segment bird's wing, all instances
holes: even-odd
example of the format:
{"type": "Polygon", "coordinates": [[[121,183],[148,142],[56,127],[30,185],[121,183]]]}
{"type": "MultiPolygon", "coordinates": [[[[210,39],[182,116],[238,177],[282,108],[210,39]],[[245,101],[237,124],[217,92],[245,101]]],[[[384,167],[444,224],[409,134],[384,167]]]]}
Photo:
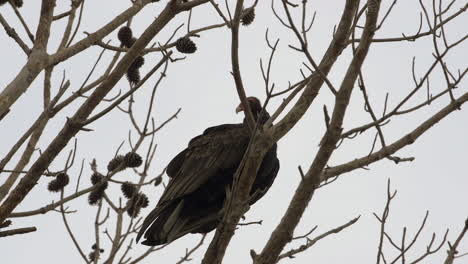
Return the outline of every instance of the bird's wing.
{"type": "Polygon", "coordinates": [[[168,165],[167,172],[171,179],[159,201],[156,207],[145,219],[137,236],[137,242],[149,226],[157,219],[158,215],[174,201],[178,198],[195,191],[209,179],[216,176],[223,176],[220,172],[226,169],[237,168],[241,160],[248,145],[249,139],[249,131],[241,124],[226,124],[206,129],[203,134],[192,139],[189,143],[188,147],[178,154],[168,165]]]}
{"type": "Polygon", "coordinates": [[[203,134],[194,138],[190,141],[189,146],[172,160],[168,167],[168,172],[172,178],[165,190],[158,204],[159,205],[190,193],[196,190],[209,179],[219,174],[220,171],[228,169],[236,168],[239,164],[247,147],[249,140],[249,131],[241,124],[227,124],[219,126],[207,128],[203,134]]]}
{"type": "Polygon", "coordinates": [[[216,133],[224,133],[221,131],[225,131],[231,129],[235,129],[242,128],[243,124],[225,124],[221,125],[207,128],[202,135],[197,136],[191,139],[189,143],[189,147],[185,149],[175,156],[168,164],[166,172],[169,177],[172,178],[176,175],[182,166],[185,160],[185,158],[191,146],[193,146],[203,138],[209,137],[216,133]]]}
{"type": "Polygon", "coordinates": [[[265,195],[266,193],[272,185],[278,173],[280,166],[279,160],[278,160],[276,152],[276,143],[266,154],[259,169],[252,187],[251,193],[250,204],[253,204],[265,195]]]}
{"type": "Polygon", "coordinates": [[[171,178],[173,178],[177,173],[181,167],[185,159],[186,154],[188,150],[189,149],[184,149],[184,150],[175,156],[169,163],[166,170],[167,175],[171,178]]]}

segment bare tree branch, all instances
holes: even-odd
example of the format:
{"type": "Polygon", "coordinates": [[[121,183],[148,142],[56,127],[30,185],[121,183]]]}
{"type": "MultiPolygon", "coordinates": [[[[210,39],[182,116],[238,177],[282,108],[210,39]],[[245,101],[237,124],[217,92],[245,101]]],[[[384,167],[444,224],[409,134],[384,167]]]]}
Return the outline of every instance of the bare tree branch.
{"type": "Polygon", "coordinates": [[[295,249],[292,249],[282,254],[278,257],[278,261],[284,258],[292,258],[297,254],[305,251],[311,247],[320,240],[329,236],[329,235],[336,234],[340,233],[341,231],[354,224],[359,220],[360,216],[357,217],[344,224],[340,226],[330,230],[312,239],[307,238],[307,243],[295,249]]]}
{"type": "Polygon", "coordinates": [[[37,231],[36,227],[27,227],[25,228],[21,228],[4,231],[0,231],[0,237],[13,236],[13,235],[24,234],[33,232],[37,231]]]}
{"type": "Polygon", "coordinates": [[[461,241],[466,234],[468,230],[468,219],[467,219],[464,224],[464,226],[462,230],[458,236],[454,244],[452,246],[449,242],[449,249],[447,252],[447,256],[444,262],[444,264],[452,264],[457,256],[458,252],[457,249],[461,241]]]}

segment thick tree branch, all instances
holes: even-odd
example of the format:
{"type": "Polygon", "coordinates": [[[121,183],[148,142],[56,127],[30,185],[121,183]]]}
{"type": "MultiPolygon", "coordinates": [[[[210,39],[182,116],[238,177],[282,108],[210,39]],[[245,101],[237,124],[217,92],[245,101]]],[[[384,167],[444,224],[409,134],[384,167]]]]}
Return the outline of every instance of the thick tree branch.
{"type": "Polygon", "coordinates": [[[227,202],[224,206],[225,210],[223,210],[224,216],[216,231],[215,235],[208,248],[203,259],[202,264],[218,264],[222,263],[225,252],[233,236],[239,221],[242,216],[248,209],[248,201],[250,190],[262,160],[267,150],[271,147],[265,134],[255,134],[256,130],[254,128],[254,133],[255,137],[252,139],[241,163],[234,176],[234,180],[232,193],[227,194],[226,197],[227,202]]]}
{"type": "Polygon", "coordinates": [[[36,36],[37,40],[30,56],[27,62],[14,79],[5,88],[0,94],[0,117],[5,116],[9,109],[29,87],[42,70],[51,65],[59,63],[71,57],[88,48],[96,43],[106,36],[131,17],[138,13],[143,7],[153,0],[142,0],[137,2],[100,29],[90,35],[84,39],[69,47],[62,49],[54,55],[46,55],[45,50],[50,32],[47,26],[53,19],[53,8],[51,4],[56,1],[43,1],[43,7],[44,11],[41,11],[41,16],[40,27],[36,36]]]}
{"type": "MultiPolygon", "coordinates": [[[[54,140],[50,144],[19,183],[0,207],[0,222],[6,219],[13,210],[19,204],[35,185],[44,171],[71,139],[75,136],[82,127],[81,124],[91,113],[107,94],[122,77],[134,59],[141,51],[166,24],[180,12],[172,2],[169,2],[160,14],[146,30],[122,59],[118,64],[113,72],[109,76],[91,95],[68,121],[54,140]]],[[[65,57],[58,56],[60,59],[65,57]]]]}
{"type": "Polygon", "coordinates": [[[48,106],[39,116],[36,120],[30,127],[21,137],[10,150],[0,162],[0,171],[3,171],[6,165],[22,145],[29,137],[40,125],[44,121],[49,118],[49,114],[53,107],[69,87],[71,82],[67,81],[61,86],[59,91],[48,106]]]}
{"type": "Polygon", "coordinates": [[[354,160],[341,165],[331,167],[325,170],[320,180],[323,181],[330,178],[353,170],[359,168],[364,167],[388,156],[389,155],[393,154],[404,147],[413,143],[433,126],[451,113],[457,110],[460,106],[468,101],[468,92],[467,92],[432,116],[412,131],[393,143],[372,154],[354,160]]]}
{"type": "Polygon", "coordinates": [[[9,109],[16,101],[27,89],[40,72],[46,67],[48,57],[46,51],[48,41],[50,34],[50,28],[52,21],[55,4],[55,0],[44,0],[42,3],[38,28],[36,34],[36,39],[27,62],[15,79],[8,85],[5,88],[0,94],[0,117],[4,117],[9,110],[9,109]]]}
{"type": "MultiPolygon", "coordinates": [[[[302,117],[313,102],[325,80],[317,73],[310,75],[307,81],[307,84],[299,99],[285,117],[272,127],[273,133],[273,140],[276,142],[292,129],[302,117]]],[[[346,46],[346,42],[351,32],[351,24],[358,5],[357,1],[347,0],[346,4],[334,37],[318,67],[320,69],[324,76],[327,76],[338,57],[346,46]]]]}
{"type": "MultiPolygon", "coordinates": [[[[367,17],[362,39],[350,64],[340,88],[336,96],[334,109],[330,124],[330,128],[326,133],[322,144],[316,156],[304,178],[297,189],[289,206],[279,225],[275,229],[260,255],[254,258],[254,264],[264,264],[276,262],[279,255],[287,243],[291,241],[293,232],[311,199],[315,189],[320,184],[320,176],[323,169],[331,156],[340,137],[342,129],[341,127],[355,82],[361,67],[369,49],[375,30],[380,4],[379,0],[369,0],[367,17]]],[[[352,18],[357,7],[357,1],[354,0],[350,15],[352,18]]],[[[350,11],[345,8],[345,13],[350,11]]]]}
{"type": "Polygon", "coordinates": [[[51,63],[56,64],[61,62],[77,54],[93,45],[97,43],[123,23],[135,15],[149,3],[153,0],[140,0],[142,1],[137,1],[129,8],[116,17],[111,21],[101,28],[95,32],[90,34],[85,38],[79,41],[71,46],[61,50],[55,54],[51,56],[51,63]]]}
{"type": "Polygon", "coordinates": [[[22,228],[10,230],[4,231],[0,231],[0,237],[13,236],[13,235],[24,234],[37,231],[36,227],[25,227],[27,228],[22,228]]]}

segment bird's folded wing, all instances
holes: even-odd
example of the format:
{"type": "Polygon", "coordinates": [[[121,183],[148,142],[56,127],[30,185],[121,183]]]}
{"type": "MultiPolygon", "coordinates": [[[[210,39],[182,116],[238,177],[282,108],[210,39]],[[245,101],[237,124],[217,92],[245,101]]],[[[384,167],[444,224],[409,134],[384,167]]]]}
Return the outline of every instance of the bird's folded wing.
{"type": "Polygon", "coordinates": [[[172,173],[174,174],[159,202],[159,204],[181,197],[196,190],[208,180],[212,177],[220,177],[224,176],[220,172],[233,168],[236,169],[242,158],[249,142],[249,131],[240,124],[230,124],[207,129],[204,134],[191,140],[187,149],[183,150],[183,158],[178,155],[170,164],[172,173]],[[177,162],[176,166],[173,162],[177,162]]]}

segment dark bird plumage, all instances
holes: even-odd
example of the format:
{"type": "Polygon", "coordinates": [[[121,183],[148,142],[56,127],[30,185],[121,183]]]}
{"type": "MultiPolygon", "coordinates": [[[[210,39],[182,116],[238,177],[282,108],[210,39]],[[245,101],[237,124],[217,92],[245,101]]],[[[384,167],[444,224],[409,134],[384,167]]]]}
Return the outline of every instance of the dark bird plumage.
{"type": "MultiPolygon", "coordinates": [[[[168,243],[189,233],[207,233],[216,228],[222,215],[222,210],[226,196],[226,190],[231,186],[234,174],[242,159],[250,140],[250,132],[245,120],[242,124],[224,124],[206,129],[203,134],[194,138],[189,142],[188,147],[174,157],[167,167],[167,174],[171,179],[160,199],[155,209],[151,211],[144,221],[137,237],[137,242],[144,233],[145,240],[141,244],[152,246],[168,243]]],[[[279,170],[279,161],[276,154],[277,147],[275,143],[266,154],[259,169],[250,194],[256,197],[251,197],[250,204],[254,203],[263,196],[272,184],[279,170]]],[[[249,96],[248,101],[255,119],[260,115],[262,109],[259,99],[249,96]]],[[[263,112],[260,118],[259,123],[265,123],[269,116],[267,112],[263,112]]],[[[243,111],[241,104],[235,112],[243,111]]]]}

